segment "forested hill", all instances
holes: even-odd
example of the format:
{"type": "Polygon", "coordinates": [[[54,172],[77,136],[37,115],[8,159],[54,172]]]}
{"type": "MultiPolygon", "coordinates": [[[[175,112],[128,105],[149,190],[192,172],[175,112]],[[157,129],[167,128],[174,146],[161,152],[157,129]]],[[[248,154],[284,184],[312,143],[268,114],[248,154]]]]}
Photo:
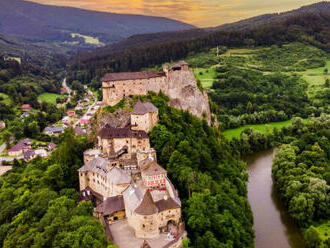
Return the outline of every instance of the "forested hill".
{"type": "Polygon", "coordinates": [[[101,48],[92,53],[84,53],[79,55],[72,59],[69,68],[71,72],[71,77],[86,82],[90,81],[93,77],[98,77],[110,70],[117,71],[136,71],[142,68],[151,67],[167,62],[184,58],[189,54],[220,45],[230,47],[255,46],[267,46],[275,44],[280,45],[287,42],[297,41],[306,42],[324,50],[330,51],[330,12],[328,7],[330,3],[319,3],[324,5],[324,11],[306,11],[304,12],[298,11],[297,14],[284,19],[280,22],[265,25],[257,27],[247,28],[243,30],[233,31],[224,30],[216,31],[194,30],[184,32],[184,35],[180,35],[180,32],[143,36],[142,40],[137,37],[131,37],[130,39],[118,44],[101,48]]]}
{"type": "Polygon", "coordinates": [[[112,45],[103,48],[102,51],[115,51],[135,48],[148,45],[170,41],[188,40],[193,38],[197,38],[212,34],[217,31],[225,31],[252,30],[258,27],[262,26],[266,26],[272,24],[276,24],[280,25],[284,22],[293,18],[294,17],[299,17],[305,14],[312,14],[316,15],[321,16],[325,14],[330,14],[330,2],[322,2],[302,7],[298,9],[282,13],[268,14],[255,17],[232,23],[210,28],[200,29],[194,29],[177,31],[161,32],[161,30],[157,31],[159,33],[149,34],[140,34],[134,35],[122,41],[112,45]]]}
{"type": "Polygon", "coordinates": [[[135,34],[169,31],[182,30],[193,28],[193,26],[177,21],[165,18],[147,16],[123,14],[117,14],[84,10],[75,8],[45,5],[19,0],[0,0],[0,33],[4,34],[11,35],[31,41],[40,42],[50,41],[62,43],[74,42],[80,44],[82,43],[83,37],[72,37],[71,33],[76,33],[93,37],[99,39],[99,41],[105,44],[116,42],[135,34]]]}
{"type": "Polygon", "coordinates": [[[240,30],[260,26],[279,23],[286,19],[299,15],[307,13],[320,14],[327,12],[328,14],[330,11],[330,2],[326,1],[321,2],[317,3],[301,7],[301,8],[281,13],[268,14],[262,15],[255,17],[250,18],[240,21],[228,24],[221,25],[214,28],[210,28],[209,30],[240,30]]]}

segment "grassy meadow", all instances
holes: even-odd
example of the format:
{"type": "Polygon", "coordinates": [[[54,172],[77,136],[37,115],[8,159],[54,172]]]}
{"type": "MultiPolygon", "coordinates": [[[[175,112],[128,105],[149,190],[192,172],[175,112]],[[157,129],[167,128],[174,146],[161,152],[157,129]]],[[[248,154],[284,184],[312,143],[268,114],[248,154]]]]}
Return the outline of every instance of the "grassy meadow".
{"type": "Polygon", "coordinates": [[[245,129],[252,128],[260,132],[265,134],[270,131],[271,131],[275,128],[280,129],[287,126],[291,125],[292,121],[290,120],[282,122],[276,122],[264,124],[258,124],[246,125],[238,128],[226,130],[224,132],[225,137],[230,140],[234,138],[234,137],[239,139],[241,134],[245,129]]]}
{"type": "Polygon", "coordinates": [[[0,98],[1,98],[0,102],[6,104],[6,105],[10,105],[12,102],[9,96],[3,93],[0,93],[0,98]]]}
{"type": "Polygon", "coordinates": [[[38,96],[38,101],[46,102],[51,103],[56,105],[56,99],[59,98],[63,98],[63,96],[58,94],[50,93],[44,93],[38,96]]]}

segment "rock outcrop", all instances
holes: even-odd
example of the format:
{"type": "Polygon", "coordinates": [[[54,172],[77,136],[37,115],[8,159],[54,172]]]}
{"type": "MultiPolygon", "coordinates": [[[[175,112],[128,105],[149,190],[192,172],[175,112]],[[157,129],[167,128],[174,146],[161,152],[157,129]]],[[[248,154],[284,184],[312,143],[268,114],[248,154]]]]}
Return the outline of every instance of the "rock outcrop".
{"type": "Polygon", "coordinates": [[[170,105],[183,110],[189,110],[192,114],[197,116],[200,118],[207,118],[209,124],[211,124],[211,113],[210,109],[209,100],[206,91],[201,92],[197,85],[197,83],[193,72],[188,70],[189,71],[174,71],[169,74],[168,79],[168,83],[166,88],[161,90],[170,97],[170,105]]]}

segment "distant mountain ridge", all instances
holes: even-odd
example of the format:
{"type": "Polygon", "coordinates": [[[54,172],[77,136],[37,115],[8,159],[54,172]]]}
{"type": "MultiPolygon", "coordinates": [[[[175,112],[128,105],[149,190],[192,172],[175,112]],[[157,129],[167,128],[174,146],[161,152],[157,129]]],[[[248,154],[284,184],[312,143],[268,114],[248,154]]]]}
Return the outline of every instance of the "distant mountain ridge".
{"type": "Polygon", "coordinates": [[[74,44],[78,42],[83,43],[81,37],[72,38],[71,34],[74,33],[96,37],[103,43],[108,44],[116,42],[135,34],[182,30],[194,28],[194,26],[166,18],[137,15],[119,14],[92,11],[68,7],[63,7],[39,4],[37,3],[19,0],[0,0],[0,33],[14,36],[25,41],[38,42],[50,41],[57,42],[67,42],[67,45],[74,44]]]}
{"type": "Polygon", "coordinates": [[[310,13],[317,14],[326,13],[330,13],[330,1],[324,1],[309,5],[303,6],[297,9],[280,13],[266,14],[250,18],[232,23],[228,24],[224,24],[213,28],[207,28],[206,30],[212,31],[219,30],[239,30],[249,28],[257,27],[261,25],[273,24],[281,22],[285,19],[302,14],[310,13]]]}
{"type": "Polygon", "coordinates": [[[267,14],[254,17],[236,22],[228,24],[224,24],[219,26],[201,29],[193,29],[180,31],[166,32],[161,32],[154,34],[142,34],[134,35],[118,43],[102,48],[103,49],[108,51],[121,50],[154,44],[171,41],[186,40],[199,37],[210,34],[217,31],[236,31],[248,29],[252,29],[257,28],[261,26],[280,23],[287,19],[292,17],[310,13],[315,15],[319,15],[323,13],[330,14],[330,1],[323,1],[318,3],[317,3],[301,7],[301,8],[285,12],[272,14],[267,14]]]}

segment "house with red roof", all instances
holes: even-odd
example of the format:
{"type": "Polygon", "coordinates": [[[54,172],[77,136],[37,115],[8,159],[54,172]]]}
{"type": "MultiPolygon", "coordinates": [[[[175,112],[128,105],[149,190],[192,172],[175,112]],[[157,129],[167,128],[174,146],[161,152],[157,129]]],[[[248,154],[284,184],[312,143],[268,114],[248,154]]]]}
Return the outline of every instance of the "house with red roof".
{"type": "Polygon", "coordinates": [[[30,112],[32,109],[31,105],[29,104],[24,104],[21,106],[21,110],[26,112],[30,112]]]}

